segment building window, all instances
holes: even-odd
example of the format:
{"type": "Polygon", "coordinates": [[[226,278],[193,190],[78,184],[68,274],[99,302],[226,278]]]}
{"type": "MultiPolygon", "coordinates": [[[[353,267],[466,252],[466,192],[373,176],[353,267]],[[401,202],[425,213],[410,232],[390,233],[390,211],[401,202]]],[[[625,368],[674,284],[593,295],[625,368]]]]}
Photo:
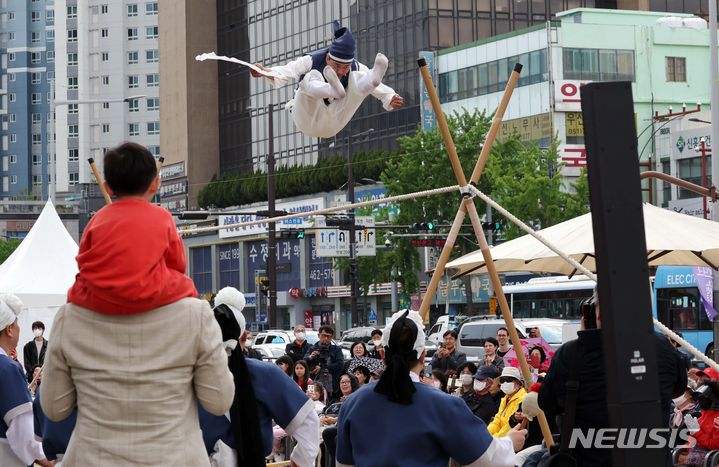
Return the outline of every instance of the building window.
{"type": "Polygon", "coordinates": [[[32,164],[35,166],[42,165],[42,155],[40,154],[33,154],[32,157],[32,164]]]}
{"type": "Polygon", "coordinates": [[[153,39],[157,38],[159,34],[158,27],[159,26],[147,26],[146,29],[146,38],[149,39],[153,39]]]}
{"type": "Polygon", "coordinates": [[[145,4],[146,15],[157,15],[158,13],[158,2],[150,2],[145,4]]]}
{"type": "Polygon", "coordinates": [[[32,11],[31,14],[31,22],[39,22],[40,20],[41,15],[40,11],[32,11]]]}
{"type": "Polygon", "coordinates": [[[105,85],[109,85],[110,77],[107,75],[103,76],[102,77],[102,84],[105,85]]]}
{"type": "Polygon", "coordinates": [[[43,55],[39,52],[31,52],[31,63],[34,64],[39,64],[41,61],[41,55],[43,55]]]}
{"type": "Polygon", "coordinates": [[[110,107],[110,106],[109,102],[104,102],[102,103],[103,109],[109,109],[110,107]]]}
{"type": "Polygon", "coordinates": [[[46,100],[48,104],[51,103],[52,100],[54,96],[55,95],[50,93],[52,92],[47,92],[46,95],[46,100]]]}
{"type": "Polygon", "coordinates": [[[78,54],[76,53],[68,53],[67,56],[67,62],[68,66],[77,66],[78,64],[78,54]]]}
{"type": "Polygon", "coordinates": [[[17,184],[17,175],[11,175],[10,178],[10,184],[17,184]]]}
{"type": "Polygon", "coordinates": [[[130,123],[128,126],[128,130],[129,136],[139,136],[140,134],[140,129],[139,131],[140,126],[139,123],[130,123]]]}
{"type": "Polygon", "coordinates": [[[138,38],[138,33],[137,28],[128,28],[127,31],[127,36],[128,40],[137,40],[138,38]]]}
{"type": "Polygon", "coordinates": [[[15,61],[15,53],[13,52],[9,52],[8,55],[8,60],[11,61],[15,61]]]}
{"type": "Polygon", "coordinates": [[[132,75],[128,76],[128,87],[131,88],[138,88],[139,86],[139,77],[136,75],[132,75]]]}
{"type": "Polygon", "coordinates": [[[155,121],[157,122],[148,122],[147,125],[147,134],[150,135],[158,135],[160,132],[160,122],[155,121]]]}
{"type": "Polygon", "coordinates": [[[146,103],[147,105],[147,110],[150,111],[155,111],[159,110],[160,105],[159,98],[148,98],[146,103]]]}
{"type": "Polygon", "coordinates": [[[55,31],[53,30],[47,30],[46,33],[46,40],[49,42],[53,42],[55,38],[55,31]]]}
{"type": "Polygon", "coordinates": [[[139,60],[138,58],[138,54],[139,55],[137,51],[130,51],[132,52],[128,52],[128,64],[137,64],[139,60]]]}
{"type": "Polygon", "coordinates": [[[10,164],[14,164],[17,163],[17,156],[15,155],[9,155],[9,162],[10,164]]]}
{"type": "Polygon", "coordinates": [[[46,61],[49,63],[51,63],[55,61],[55,52],[54,50],[52,51],[47,51],[46,54],[46,61]]]}
{"type": "Polygon", "coordinates": [[[41,73],[37,72],[32,72],[31,75],[31,84],[40,84],[41,80],[41,73]]]}
{"type": "Polygon", "coordinates": [[[32,144],[34,145],[38,145],[42,144],[42,135],[40,134],[32,134],[32,144]]]}
{"type": "Polygon", "coordinates": [[[16,81],[16,74],[14,73],[8,73],[8,77],[9,81],[13,82],[16,81]]]}
{"type": "Polygon", "coordinates": [[[52,122],[54,120],[53,116],[53,112],[48,112],[47,115],[47,122],[52,122]]]}
{"type": "Polygon", "coordinates": [[[107,4],[103,4],[102,6],[101,4],[101,14],[107,14],[109,10],[109,6],[107,4]]]}
{"type": "Polygon", "coordinates": [[[11,123],[15,123],[17,118],[15,113],[11,113],[10,115],[9,113],[9,122],[11,123]]]}
{"type": "Polygon", "coordinates": [[[159,86],[160,78],[159,74],[155,73],[156,74],[150,74],[146,75],[146,77],[147,87],[157,87],[159,86]]]}
{"type": "Polygon", "coordinates": [[[139,112],[139,99],[131,99],[128,104],[129,104],[129,112],[139,112]]]}
{"type": "Polygon", "coordinates": [[[66,18],[70,19],[75,18],[77,18],[77,6],[68,6],[67,9],[67,13],[66,18]]]}
{"type": "Polygon", "coordinates": [[[46,10],[46,21],[51,22],[49,21],[54,21],[54,10],[50,9],[48,10],[46,10]]]}
{"type": "Polygon", "coordinates": [[[9,96],[9,101],[11,102],[15,102],[16,100],[16,93],[10,93],[9,96]]]}
{"type": "Polygon", "coordinates": [[[8,38],[8,40],[11,41],[15,40],[15,32],[9,32],[8,35],[9,33],[8,38]]]}
{"type": "Polygon", "coordinates": [[[666,57],[666,80],[669,82],[686,82],[686,57],[666,57]]]}
{"type": "Polygon", "coordinates": [[[109,52],[102,52],[101,55],[101,59],[104,63],[105,62],[109,61],[109,52]]]}
{"type": "Polygon", "coordinates": [[[127,7],[127,16],[130,17],[137,16],[138,14],[138,5],[136,4],[128,4],[127,7]]]}
{"type": "Polygon", "coordinates": [[[70,42],[77,42],[77,37],[78,37],[76,29],[71,29],[67,31],[67,41],[70,42]]]}
{"type": "Polygon", "coordinates": [[[634,50],[563,48],[564,78],[597,81],[611,81],[615,80],[626,81],[634,81],[635,77],[634,64],[634,50]]]}
{"type": "Polygon", "coordinates": [[[159,62],[159,50],[157,49],[153,49],[151,50],[147,50],[146,53],[146,62],[149,63],[154,63],[159,62]]]}
{"type": "Polygon", "coordinates": [[[109,29],[107,28],[102,28],[101,31],[101,37],[105,38],[109,37],[109,29]]]}
{"type": "Polygon", "coordinates": [[[69,77],[68,80],[68,89],[70,90],[74,90],[78,89],[78,77],[69,77]]]}
{"type": "Polygon", "coordinates": [[[68,137],[73,138],[78,138],[79,136],[79,126],[77,125],[68,125],[68,137]]]}
{"type": "Polygon", "coordinates": [[[67,175],[69,175],[68,181],[69,185],[77,185],[79,182],[79,173],[75,172],[71,172],[67,175]]]}
{"type": "Polygon", "coordinates": [[[79,150],[78,148],[68,149],[68,160],[72,162],[78,161],[79,159],[79,150]]]}
{"type": "Polygon", "coordinates": [[[78,112],[78,104],[70,104],[66,107],[68,107],[68,114],[77,114],[78,112]]]}
{"type": "Polygon", "coordinates": [[[147,147],[148,151],[155,156],[159,156],[160,154],[160,146],[156,145],[152,145],[147,147]]]}
{"type": "Polygon", "coordinates": [[[40,104],[42,99],[41,95],[43,94],[39,93],[32,93],[31,96],[31,104],[36,104],[34,105],[40,104]]]}
{"type": "Polygon", "coordinates": [[[10,134],[10,143],[16,143],[17,139],[17,138],[16,134],[10,134]]]}
{"type": "Polygon", "coordinates": [[[31,43],[39,43],[41,40],[41,33],[39,32],[31,32],[31,43]]]}
{"type": "Polygon", "coordinates": [[[15,12],[9,12],[8,15],[8,19],[10,20],[14,20],[15,18],[15,12]]]}
{"type": "Polygon", "coordinates": [[[32,113],[31,119],[33,124],[40,124],[42,121],[42,114],[40,113],[32,113]]]}
{"type": "Polygon", "coordinates": [[[102,133],[109,133],[110,131],[110,124],[102,124],[102,133]]]}
{"type": "Polygon", "coordinates": [[[42,185],[42,176],[40,175],[33,175],[32,178],[32,183],[34,186],[38,186],[42,185]]]}

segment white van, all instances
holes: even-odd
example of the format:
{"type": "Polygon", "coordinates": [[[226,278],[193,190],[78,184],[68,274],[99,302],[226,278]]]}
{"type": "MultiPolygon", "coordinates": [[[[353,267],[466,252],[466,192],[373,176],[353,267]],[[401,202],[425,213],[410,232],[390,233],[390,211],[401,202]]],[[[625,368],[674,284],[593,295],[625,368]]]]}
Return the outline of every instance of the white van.
{"type": "Polygon", "coordinates": [[[443,335],[447,330],[453,329],[457,327],[455,316],[445,315],[441,315],[427,333],[427,339],[432,342],[438,345],[443,341],[443,335]]]}

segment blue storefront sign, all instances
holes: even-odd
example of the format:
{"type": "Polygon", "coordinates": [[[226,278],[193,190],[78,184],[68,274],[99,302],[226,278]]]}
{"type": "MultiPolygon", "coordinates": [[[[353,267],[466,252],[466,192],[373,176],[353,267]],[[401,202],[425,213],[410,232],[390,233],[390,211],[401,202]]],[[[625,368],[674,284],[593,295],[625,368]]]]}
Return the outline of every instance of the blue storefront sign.
{"type": "MultiPolygon", "coordinates": [[[[294,287],[299,287],[301,274],[300,267],[300,240],[296,239],[277,240],[276,260],[277,262],[277,281],[276,290],[281,291],[287,291],[294,287]]],[[[246,290],[254,290],[255,270],[266,270],[266,262],[268,254],[267,245],[266,241],[245,242],[248,269],[246,290]]]]}
{"type": "Polygon", "coordinates": [[[327,287],[333,285],[332,279],[333,277],[333,263],[331,257],[321,257],[317,255],[316,244],[316,240],[315,236],[310,236],[309,276],[309,281],[308,286],[311,288],[318,288],[327,287]]]}

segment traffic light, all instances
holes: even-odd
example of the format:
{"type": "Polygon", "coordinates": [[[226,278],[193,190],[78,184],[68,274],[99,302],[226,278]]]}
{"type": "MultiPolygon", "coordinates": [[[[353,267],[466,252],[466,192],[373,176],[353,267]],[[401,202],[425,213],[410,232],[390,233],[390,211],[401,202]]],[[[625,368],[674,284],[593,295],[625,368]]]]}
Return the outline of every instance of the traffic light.
{"type": "Polygon", "coordinates": [[[498,222],[482,222],[482,228],[484,231],[491,232],[496,232],[494,233],[501,231],[502,226],[500,222],[496,221],[498,222]]]}
{"type": "Polygon", "coordinates": [[[414,230],[423,231],[430,231],[430,232],[435,230],[437,226],[436,222],[431,221],[429,222],[417,222],[411,225],[414,230]]]}
{"type": "Polygon", "coordinates": [[[270,283],[269,279],[262,279],[260,282],[260,291],[263,295],[268,296],[269,291],[270,287],[270,283]]]}
{"type": "Polygon", "coordinates": [[[305,239],[305,231],[302,229],[285,229],[279,231],[279,237],[283,239],[305,239]]]}

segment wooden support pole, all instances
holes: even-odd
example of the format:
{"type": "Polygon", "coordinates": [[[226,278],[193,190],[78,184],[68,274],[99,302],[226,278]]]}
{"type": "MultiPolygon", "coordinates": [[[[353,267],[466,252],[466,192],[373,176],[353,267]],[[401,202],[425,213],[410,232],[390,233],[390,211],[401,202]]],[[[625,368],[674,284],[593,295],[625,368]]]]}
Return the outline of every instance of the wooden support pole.
{"type": "MultiPolygon", "coordinates": [[[[462,222],[465,213],[469,213],[470,218],[491,280],[520,365],[521,370],[527,389],[531,386],[532,378],[509,307],[503,292],[502,286],[487,243],[475,205],[469,193],[465,193],[463,200],[452,227],[454,229],[456,224],[462,222]]],[[[449,158],[459,185],[463,187],[468,185],[464,174],[435,89],[424,58],[417,61],[435,112],[440,130],[448,153],[449,158]]],[[[485,141],[483,148],[472,175],[473,184],[478,181],[494,142],[498,128],[522,67],[517,63],[508,83],[502,100],[494,121],[485,141]]],[[[423,318],[429,307],[430,293],[434,282],[434,291],[445,267],[452,247],[448,241],[443,250],[420,309],[423,318]]],[[[547,447],[551,447],[554,442],[544,413],[540,412],[538,419],[547,447]]]]}
{"type": "Polygon", "coordinates": [[[111,198],[109,194],[106,190],[104,184],[104,180],[97,167],[95,162],[93,158],[89,158],[88,161],[90,165],[92,171],[95,177],[100,190],[107,205],[111,204],[112,202],[111,198]]]}

